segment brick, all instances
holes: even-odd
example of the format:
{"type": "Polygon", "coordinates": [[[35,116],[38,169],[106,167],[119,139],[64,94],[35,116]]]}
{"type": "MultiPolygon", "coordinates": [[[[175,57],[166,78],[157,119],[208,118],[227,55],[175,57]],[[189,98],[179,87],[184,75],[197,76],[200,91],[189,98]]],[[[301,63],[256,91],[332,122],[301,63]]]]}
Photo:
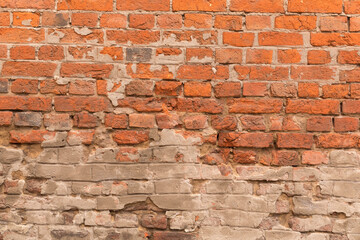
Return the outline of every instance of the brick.
{"type": "Polygon", "coordinates": [[[51,107],[51,100],[50,98],[40,97],[34,97],[12,96],[0,96],[0,109],[3,110],[17,110],[38,111],[50,111],[51,107]]]}
{"type": "Polygon", "coordinates": [[[171,129],[180,126],[181,122],[178,115],[174,114],[167,114],[163,113],[165,114],[156,114],[156,120],[158,127],[158,128],[163,129],[171,129]]]}
{"type": "Polygon", "coordinates": [[[167,227],[167,220],[166,215],[165,215],[146,214],[145,214],[141,216],[140,220],[140,224],[145,227],[148,228],[162,229],[166,229],[167,227]]]}
{"type": "Polygon", "coordinates": [[[75,10],[104,11],[112,11],[113,9],[113,1],[111,0],[105,0],[101,2],[94,2],[90,0],[74,0],[72,1],[60,0],[57,5],[57,9],[60,10],[75,10]]]}
{"type": "Polygon", "coordinates": [[[330,132],[332,128],[332,117],[320,116],[318,117],[312,117],[308,118],[306,125],[306,130],[312,132],[330,132]]]}
{"type": "Polygon", "coordinates": [[[19,113],[15,113],[14,120],[14,124],[15,126],[36,127],[40,127],[42,123],[42,115],[41,113],[33,112],[21,112],[19,113]]]}
{"type": "Polygon", "coordinates": [[[223,44],[225,44],[238,47],[249,47],[253,46],[254,40],[255,37],[253,33],[247,33],[229,32],[224,32],[223,35],[223,44]]]}
{"type": "Polygon", "coordinates": [[[311,45],[316,46],[352,46],[359,45],[360,43],[360,35],[357,33],[311,33],[310,41],[311,45]]]}
{"type": "Polygon", "coordinates": [[[338,100],[330,100],[332,99],[326,100],[293,100],[289,99],[286,106],[286,113],[302,113],[313,114],[334,115],[339,114],[340,108],[340,104],[338,100]]]}
{"type": "Polygon", "coordinates": [[[340,71],[340,81],[353,82],[360,82],[358,77],[360,72],[360,68],[355,68],[351,70],[344,70],[340,71]]]}
{"type": "Polygon", "coordinates": [[[67,93],[68,91],[68,86],[66,85],[62,85],[55,83],[57,82],[53,80],[50,80],[46,81],[40,81],[40,93],[45,94],[50,94],[63,95],[67,93]]]}
{"type": "Polygon", "coordinates": [[[105,117],[105,125],[106,127],[110,127],[116,129],[122,129],[127,128],[128,124],[128,119],[126,114],[114,114],[110,113],[112,114],[106,114],[105,117]]]}
{"type": "Polygon", "coordinates": [[[309,50],[308,53],[307,58],[308,64],[312,64],[315,65],[315,64],[319,65],[326,64],[331,62],[331,57],[329,52],[328,51],[320,50],[309,50]]]}
{"type": "Polygon", "coordinates": [[[3,65],[1,74],[4,76],[18,76],[37,77],[52,77],[55,71],[57,65],[55,63],[35,62],[23,62],[19,61],[17,62],[5,62],[3,65]]]}
{"type": "Polygon", "coordinates": [[[110,76],[110,73],[113,68],[113,66],[112,65],[104,64],[98,64],[76,63],[63,63],[61,66],[60,72],[61,76],[66,77],[84,77],[102,78],[106,78],[110,76]]]}
{"type": "Polygon", "coordinates": [[[353,1],[345,1],[344,3],[344,7],[345,13],[350,14],[358,14],[360,6],[360,5],[359,1],[355,1],[357,0],[353,1]]]}
{"type": "Polygon", "coordinates": [[[217,98],[226,97],[240,97],[241,95],[241,83],[237,82],[222,82],[224,83],[219,83],[214,86],[214,93],[217,98]]]}
{"type": "Polygon", "coordinates": [[[273,52],[272,50],[254,49],[248,49],[246,52],[246,63],[255,64],[272,64],[273,52]]]}
{"type": "Polygon", "coordinates": [[[95,83],[90,81],[84,80],[76,80],[78,81],[70,82],[69,87],[69,92],[70,94],[79,95],[93,95],[95,92],[95,83]]]}
{"type": "Polygon", "coordinates": [[[35,48],[30,46],[15,46],[10,49],[10,58],[13,59],[23,59],[28,60],[35,59],[35,48]]]}
{"type": "Polygon", "coordinates": [[[189,116],[185,116],[183,120],[185,128],[187,129],[194,130],[199,129],[203,129],[207,127],[207,116],[203,115],[191,115],[189,116]]]}
{"type": "Polygon", "coordinates": [[[38,92],[38,81],[36,80],[21,79],[17,79],[11,83],[11,91],[14,93],[24,93],[29,94],[33,93],[34,94],[38,92]]]}
{"type": "Polygon", "coordinates": [[[126,28],[126,24],[127,20],[126,16],[122,14],[102,14],[100,18],[100,27],[115,28],[126,28]]]}
{"type": "Polygon", "coordinates": [[[45,114],[44,117],[44,125],[48,131],[58,131],[71,130],[73,124],[69,114],[64,114],[53,113],[49,114],[45,114]]]}
{"type": "Polygon", "coordinates": [[[10,132],[10,143],[20,143],[29,144],[40,143],[44,141],[46,139],[52,138],[56,135],[55,134],[54,132],[50,132],[43,130],[32,130],[24,132],[22,132],[13,130],[11,131],[10,132]]]}
{"type": "Polygon", "coordinates": [[[329,133],[328,134],[324,134],[317,136],[316,143],[317,147],[322,148],[351,148],[358,147],[358,143],[359,139],[358,135],[347,134],[329,133]]]}
{"type": "Polygon", "coordinates": [[[159,95],[170,96],[179,96],[182,91],[182,84],[181,82],[173,81],[160,81],[155,83],[155,91],[154,89],[155,94],[159,95]]]}
{"type": "Polygon", "coordinates": [[[360,18],[358,17],[351,17],[350,20],[349,25],[350,23],[350,31],[355,32],[360,30],[360,18]]]}
{"type": "Polygon", "coordinates": [[[0,15],[0,26],[10,26],[10,13],[8,12],[1,12],[0,15]]]}
{"type": "Polygon", "coordinates": [[[246,164],[251,164],[256,163],[256,153],[254,151],[250,151],[234,150],[233,160],[235,163],[246,164]]]}
{"type": "Polygon", "coordinates": [[[216,15],[215,18],[214,27],[220,29],[224,29],[232,31],[237,31],[242,29],[243,16],[223,15],[216,15]]]}
{"type": "Polygon", "coordinates": [[[8,79],[0,79],[0,93],[7,93],[8,91],[8,87],[9,83],[8,79]]]}
{"type": "Polygon", "coordinates": [[[177,78],[180,79],[190,79],[188,80],[195,79],[200,80],[223,79],[227,79],[229,75],[229,71],[228,67],[222,66],[218,66],[215,68],[209,65],[183,65],[178,68],[177,74],[177,78]]]}
{"type": "Polygon", "coordinates": [[[69,24],[69,20],[70,18],[68,13],[64,13],[45,11],[42,15],[42,26],[55,26],[60,27],[65,26],[69,24]]]}
{"type": "Polygon", "coordinates": [[[346,132],[357,131],[359,128],[359,120],[358,118],[348,117],[338,117],[334,118],[334,128],[335,132],[346,132]]]}
{"type": "Polygon", "coordinates": [[[291,78],[295,80],[331,80],[335,78],[335,71],[333,68],[320,66],[299,66],[297,67],[291,67],[291,78]]]}
{"type": "Polygon", "coordinates": [[[0,45],[0,59],[4,59],[8,58],[8,53],[7,46],[3,45],[0,45]]]}
{"type": "Polygon", "coordinates": [[[311,149],[312,146],[314,142],[312,134],[296,133],[281,133],[277,134],[277,146],[280,148],[300,148],[311,149]]]}
{"type": "Polygon", "coordinates": [[[307,0],[289,0],[288,7],[288,11],[291,12],[301,12],[299,13],[305,12],[326,13],[341,13],[342,11],[342,1],[340,0],[335,0],[331,2],[329,2],[329,4],[324,5],[322,1],[320,0],[313,0],[315,1],[307,0]]]}
{"type": "Polygon", "coordinates": [[[177,104],[176,109],[181,112],[196,112],[211,113],[215,114],[216,113],[220,113],[223,111],[223,107],[216,100],[212,99],[191,98],[179,98],[177,104]]]}
{"type": "Polygon", "coordinates": [[[360,112],[360,101],[356,100],[347,100],[343,102],[342,107],[342,112],[346,114],[356,114],[360,112]]]}
{"type": "Polygon", "coordinates": [[[243,96],[265,96],[267,92],[267,85],[266,83],[258,82],[244,82],[243,87],[243,96]]]}
{"type": "Polygon", "coordinates": [[[186,51],[186,61],[191,62],[212,62],[213,60],[213,52],[211,49],[203,48],[187,48],[186,51]]]}
{"type": "Polygon", "coordinates": [[[355,84],[351,84],[350,89],[350,94],[351,98],[360,98],[360,84],[359,84],[353,83],[355,84]]]}
{"type": "Polygon", "coordinates": [[[31,29],[11,28],[1,28],[0,31],[0,42],[11,43],[27,43],[31,41],[32,43],[39,42],[43,42],[45,39],[45,33],[43,29],[37,30],[31,29]]]}
{"type": "Polygon", "coordinates": [[[152,54],[152,49],[150,48],[127,48],[126,51],[126,59],[127,61],[136,62],[148,62],[151,60],[152,54]]]}
{"type": "Polygon", "coordinates": [[[154,115],[144,114],[130,114],[129,117],[129,125],[130,127],[143,128],[154,128],[155,126],[155,117],[154,115]]]}
{"type": "Polygon", "coordinates": [[[117,1],[116,6],[118,10],[128,11],[133,10],[156,11],[169,11],[170,9],[170,1],[168,0],[154,0],[156,1],[150,0],[125,0],[123,1],[117,1]]]}
{"type": "Polygon", "coordinates": [[[130,83],[126,85],[125,90],[126,95],[133,96],[152,96],[153,94],[153,82],[151,81],[138,81],[134,80],[136,81],[131,81],[130,83]]]}
{"type": "Polygon", "coordinates": [[[98,14],[94,13],[72,13],[72,19],[71,24],[74,26],[81,26],[96,27],[98,20],[98,14]]]}
{"type": "Polygon", "coordinates": [[[211,28],[212,26],[212,16],[209,14],[185,14],[184,17],[184,26],[188,28],[197,28],[201,29],[202,28],[211,28]]]}
{"type": "Polygon", "coordinates": [[[0,113],[0,126],[10,126],[12,122],[13,114],[12,112],[2,111],[0,113]]]}
{"type": "Polygon", "coordinates": [[[275,18],[275,27],[280,29],[284,29],[303,30],[314,30],[316,27],[316,23],[317,19],[316,16],[279,16],[275,18]]]}
{"type": "Polygon", "coordinates": [[[272,160],[271,165],[282,166],[296,166],[301,164],[299,163],[301,163],[297,152],[295,151],[283,150],[279,150],[281,151],[273,151],[272,154],[272,160]]]}
{"type": "Polygon", "coordinates": [[[186,82],[184,85],[184,94],[185,96],[196,97],[210,97],[211,95],[212,88],[210,83],[204,82],[186,82]]]}
{"type": "Polygon", "coordinates": [[[154,27],[155,23],[155,17],[154,15],[146,14],[130,14],[129,17],[129,26],[130,28],[143,29],[150,29],[154,27]]]}
{"type": "Polygon", "coordinates": [[[112,60],[117,61],[123,60],[123,48],[119,47],[105,47],[100,51],[100,55],[105,55],[110,56],[112,60]]]}
{"type": "Polygon", "coordinates": [[[211,117],[211,124],[214,129],[219,130],[235,130],[237,127],[237,121],[235,117],[233,116],[217,116],[217,115],[211,117]]]}
{"type": "Polygon", "coordinates": [[[121,107],[130,107],[134,109],[139,112],[159,112],[163,110],[163,105],[161,101],[159,99],[155,98],[135,98],[129,97],[127,98],[118,100],[118,106],[121,107]]]}
{"type": "Polygon", "coordinates": [[[165,231],[163,232],[155,232],[154,235],[154,240],[164,240],[171,239],[178,240],[176,239],[187,240],[196,240],[197,238],[195,234],[191,233],[173,232],[169,232],[165,231]]]}
{"type": "Polygon", "coordinates": [[[70,145],[76,145],[83,144],[88,145],[92,144],[95,132],[94,130],[71,130],[73,131],[69,131],[67,141],[69,144],[70,145]]]}
{"type": "Polygon", "coordinates": [[[349,85],[341,84],[337,84],[335,85],[325,85],[322,87],[323,93],[323,98],[347,98],[349,95],[349,85]]]}
{"type": "Polygon", "coordinates": [[[262,32],[258,34],[259,44],[261,46],[299,46],[303,45],[303,37],[301,34],[297,33],[291,33],[271,32],[262,32]]]}
{"type": "Polygon", "coordinates": [[[297,89],[295,84],[291,83],[272,83],[270,87],[270,92],[272,96],[277,97],[288,97],[286,98],[296,97],[297,93],[297,89]]]}
{"type": "Polygon", "coordinates": [[[320,17],[320,30],[323,31],[347,31],[348,29],[348,22],[347,17],[320,17]]]}
{"type": "Polygon", "coordinates": [[[58,97],[54,97],[54,106],[56,111],[63,112],[74,112],[72,111],[79,112],[85,110],[85,111],[94,112],[107,111],[109,107],[110,102],[106,99],[101,97],[82,97],[78,96],[70,97],[64,97],[60,96],[58,97]]]}
{"type": "Polygon", "coordinates": [[[278,50],[278,62],[281,63],[299,63],[301,60],[301,54],[298,50],[294,49],[285,49],[283,50],[278,50]]]}
{"type": "Polygon", "coordinates": [[[268,133],[248,133],[232,132],[226,133],[224,132],[220,132],[219,135],[218,145],[221,147],[242,147],[263,148],[267,148],[272,146],[273,142],[273,135],[268,133]]]}
{"type": "Polygon", "coordinates": [[[262,116],[255,116],[249,115],[245,115],[240,117],[240,121],[242,124],[243,131],[244,130],[262,131],[266,130],[264,119],[262,116]]]}
{"type": "Polygon", "coordinates": [[[242,50],[240,49],[216,49],[216,62],[223,63],[223,64],[234,63],[242,63],[242,50]]]}
{"type": "Polygon", "coordinates": [[[279,99],[257,99],[259,100],[243,98],[241,99],[228,100],[229,112],[232,113],[249,113],[253,114],[264,113],[279,113],[281,110],[283,106],[283,101],[279,99]]]}
{"type": "Polygon", "coordinates": [[[271,20],[270,16],[263,16],[250,15],[246,16],[246,28],[249,30],[256,30],[267,29],[271,28],[271,20]]]}
{"type": "Polygon", "coordinates": [[[98,124],[98,118],[94,115],[90,114],[86,112],[82,112],[74,115],[74,126],[78,127],[79,128],[93,128],[97,126],[98,124]]]}
{"type": "Polygon", "coordinates": [[[55,1],[53,0],[37,0],[29,2],[30,1],[24,0],[20,0],[16,1],[10,0],[5,0],[0,3],[0,7],[5,8],[10,8],[17,9],[15,8],[26,9],[54,9],[55,5],[55,1]]]}
{"type": "Polygon", "coordinates": [[[219,11],[225,11],[226,9],[226,1],[224,0],[220,0],[212,2],[210,2],[203,0],[186,1],[180,0],[173,0],[172,6],[173,11],[210,11],[214,12],[219,11]]]}
{"type": "Polygon", "coordinates": [[[168,67],[163,65],[159,66],[153,66],[149,64],[137,64],[136,67],[136,72],[133,72],[133,67],[132,69],[133,64],[128,64],[127,67],[127,72],[132,78],[149,79],[173,79],[173,72],[170,72],[168,67]]]}
{"type": "Polygon", "coordinates": [[[64,59],[64,51],[62,46],[52,46],[44,45],[46,46],[41,46],[38,51],[38,56],[39,60],[60,60],[64,59]]]}
{"type": "Polygon", "coordinates": [[[179,14],[162,14],[157,17],[157,23],[160,28],[167,29],[178,29],[182,27],[182,16],[179,14]]]}
{"type": "Polygon", "coordinates": [[[145,142],[149,140],[149,133],[145,131],[125,130],[121,130],[123,131],[115,131],[113,135],[113,138],[116,143],[120,145],[128,145],[139,144],[145,142]]]}
{"type": "MultiPolygon", "coordinates": [[[[289,79],[289,71],[288,67],[281,67],[261,66],[253,66],[255,67],[250,67],[250,69],[244,69],[246,70],[246,74],[250,80],[260,80],[264,81],[265,80],[270,81],[274,81],[285,80],[289,79]]],[[[239,80],[240,79],[244,78],[240,74],[243,74],[243,71],[242,66],[236,66],[234,67],[235,71],[239,74],[239,80]]]]}
{"type": "Polygon", "coordinates": [[[317,151],[304,151],[302,154],[302,164],[314,165],[327,164],[329,160],[326,155],[325,153],[317,151]]]}
{"type": "Polygon", "coordinates": [[[272,13],[284,12],[283,1],[281,0],[262,0],[254,2],[250,2],[245,0],[231,0],[230,5],[230,10],[233,11],[255,12],[274,12],[272,13]]]}
{"type": "Polygon", "coordinates": [[[319,84],[315,83],[307,82],[303,82],[305,83],[298,83],[298,96],[302,98],[315,98],[319,97],[319,84]]]}
{"type": "Polygon", "coordinates": [[[40,23],[40,15],[39,13],[23,12],[14,12],[13,15],[13,26],[17,26],[32,27],[38,27],[40,23]]]}
{"type": "Polygon", "coordinates": [[[217,44],[218,39],[216,31],[208,30],[189,30],[185,31],[165,31],[163,35],[165,40],[163,41],[168,42],[172,45],[177,45],[180,43],[184,44],[185,42],[190,44],[187,44],[191,46],[208,45],[212,45],[217,44]]]}

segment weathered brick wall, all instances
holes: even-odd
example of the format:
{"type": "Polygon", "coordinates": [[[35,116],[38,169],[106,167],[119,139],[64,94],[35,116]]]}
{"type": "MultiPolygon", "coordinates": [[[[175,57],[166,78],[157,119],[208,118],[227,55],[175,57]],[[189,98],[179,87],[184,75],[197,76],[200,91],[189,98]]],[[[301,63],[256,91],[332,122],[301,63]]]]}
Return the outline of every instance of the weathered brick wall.
{"type": "Polygon", "coordinates": [[[0,239],[48,239],[196,240],[360,240],[360,137],[359,133],[360,93],[360,1],[352,0],[0,0],[0,239]]]}

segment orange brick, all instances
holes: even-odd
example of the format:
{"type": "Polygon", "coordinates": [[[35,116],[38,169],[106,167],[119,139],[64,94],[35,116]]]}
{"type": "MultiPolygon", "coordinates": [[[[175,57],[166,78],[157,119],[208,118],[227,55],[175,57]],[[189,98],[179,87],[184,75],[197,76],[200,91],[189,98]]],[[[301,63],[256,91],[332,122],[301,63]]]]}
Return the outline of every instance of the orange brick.
{"type": "Polygon", "coordinates": [[[8,12],[0,12],[0,26],[9,26],[10,24],[10,13],[8,12]]]}
{"type": "Polygon", "coordinates": [[[258,36],[259,40],[259,45],[262,46],[299,46],[303,45],[303,37],[301,34],[297,33],[292,33],[272,32],[262,32],[261,34],[260,32],[258,36]]]}
{"type": "Polygon", "coordinates": [[[267,85],[266,83],[256,82],[244,82],[243,87],[243,96],[265,96],[267,93],[267,85]]]}
{"type": "Polygon", "coordinates": [[[326,13],[341,13],[342,11],[342,0],[334,0],[328,1],[325,5],[323,0],[289,0],[288,3],[288,11],[291,12],[305,12],[326,13]]]}
{"type": "Polygon", "coordinates": [[[230,10],[233,11],[255,12],[274,12],[272,13],[284,12],[283,1],[284,0],[259,0],[255,1],[241,0],[231,0],[230,5],[230,10]]]}
{"type": "Polygon", "coordinates": [[[329,52],[324,50],[312,50],[308,51],[308,57],[307,55],[308,64],[326,64],[331,62],[331,57],[329,52]]]}
{"type": "Polygon", "coordinates": [[[254,49],[248,49],[246,53],[246,61],[247,63],[258,64],[268,64],[272,63],[273,53],[273,51],[272,50],[254,49]]]}
{"type": "Polygon", "coordinates": [[[205,0],[173,0],[173,11],[226,11],[226,0],[209,1],[205,0]]]}
{"type": "Polygon", "coordinates": [[[186,82],[184,85],[184,94],[185,96],[196,97],[210,97],[211,95],[211,84],[206,82],[186,82]]]}
{"type": "Polygon", "coordinates": [[[39,26],[40,22],[40,15],[39,13],[23,12],[14,12],[13,15],[13,25],[16,26],[25,26],[29,27],[30,26],[35,27],[39,26]]]}
{"type": "Polygon", "coordinates": [[[242,16],[224,15],[216,15],[215,18],[215,22],[214,27],[220,29],[225,29],[233,31],[240,30],[242,29],[242,16]]]}
{"type": "Polygon", "coordinates": [[[153,28],[155,23],[155,19],[154,15],[148,14],[132,14],[130,15],[129,16],[129,26],[130,28],[145,29],[149,29],[153,28]]]}
{"type": "Polygon", "coordinates": [[[100,18],[100,27],[115,28],[126,28],[126,24],[127,20],[126,16],[121,14],[102,14],[100,18]]]}
{"type": "Polygon", "coordinates": [[[98,14],[94,13],[73,13],[72,16],[72,22],[71,22],[73,26],[82,26],[95,27],[97,24],[98,18],[98,14]]]}
{"type": "Polygon", "coordinates": [[[271,20],[270,16],[264,16],[248,15],[250,16],[246,16],[246,28],[250,30],[255,30],[266,29],[271,28],[271,20]]]}
{"type": "Polygon", "coordinates": [[[31,46],[15,46],[10,49],[10,58],[13,59],[24,59],[28,60],[35,59],[35,48],[31,46]]]}
{"type": "Polygon", "coordinates": [[[347,17],[343,17],[339,16],[340,17],[321,17],[320,20],[320,30],[323,31],[347,31],[348,29],[348,24],[347,17]]]}
{"type": "Polygon", "coordinates": [[[275,26],[276,28],[285,29],[304,30],[314,30],[316,27],[316,23],[317,19],[316,16],[279,16],[275,18],[275,26]]]}
{"type": "Polygon", "coordinates": [[[212,16],[209,14],[185,14],[184,26],[190,28],[211,28],[212,26],[212,16]]]}
{"type": "Polygon", "coordinates": [[[216,49],[216,62],[225,64],[230,63],[242,63],[242,49],[216,49]]]}
{"type": "Polygon", "coordinates": [[[299,63],[301,60],[301,53],[298,51],[300,50],[292,49],[286,49],[282,50],[278,50],[278,62],[281,63],[299,63]]]}
{"type": "Polygon", "coordinates": [[[300,82],[299,84],[298,82],[298,96],[302,98],[315,98],[319,97],[319,85],[316,83],[304,83],[300,82]]]}
{"type": "Polygon", "coordinates": [[[157,19],[158,26],[161,28],[168,29],[177,29],[182,27],[182,16],[179,14],[164,14],[158,16],[157,19]]]}
{"type": "Polygon", "coordinates": [[[223,43],[229,45],[240,47],[248,47],[253,46],[255,35],[254,37],[254,33],[247,33],[229,32],[224,32],[223,35],[223,43]]]}

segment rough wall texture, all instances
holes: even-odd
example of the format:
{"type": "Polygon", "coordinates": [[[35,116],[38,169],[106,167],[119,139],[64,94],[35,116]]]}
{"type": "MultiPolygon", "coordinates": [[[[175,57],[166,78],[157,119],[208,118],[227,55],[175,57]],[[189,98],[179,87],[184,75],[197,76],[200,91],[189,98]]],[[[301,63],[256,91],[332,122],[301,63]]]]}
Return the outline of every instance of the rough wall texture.
{"type": "Polygon", "coordinates": [[[360,141],[359,126],[360,104],[360,54],[360,1],[346,0],[80,0],[0,0],[0,239],[107,239],[134,240],[140,239],[163,240],[280,240],[360,240],[360,141]]]}

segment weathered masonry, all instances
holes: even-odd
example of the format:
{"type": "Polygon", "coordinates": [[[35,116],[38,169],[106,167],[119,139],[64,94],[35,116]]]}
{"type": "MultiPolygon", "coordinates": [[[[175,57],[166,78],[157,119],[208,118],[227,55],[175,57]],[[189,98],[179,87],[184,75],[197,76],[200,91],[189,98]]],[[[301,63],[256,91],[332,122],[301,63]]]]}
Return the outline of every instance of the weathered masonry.
{"type": "Polygon", "coordinates": [[[7,240],[116,240],[360,240],[360,135],[359,131],[360,99],[360,0],[0,0],[0,239],[7,240]]]}

